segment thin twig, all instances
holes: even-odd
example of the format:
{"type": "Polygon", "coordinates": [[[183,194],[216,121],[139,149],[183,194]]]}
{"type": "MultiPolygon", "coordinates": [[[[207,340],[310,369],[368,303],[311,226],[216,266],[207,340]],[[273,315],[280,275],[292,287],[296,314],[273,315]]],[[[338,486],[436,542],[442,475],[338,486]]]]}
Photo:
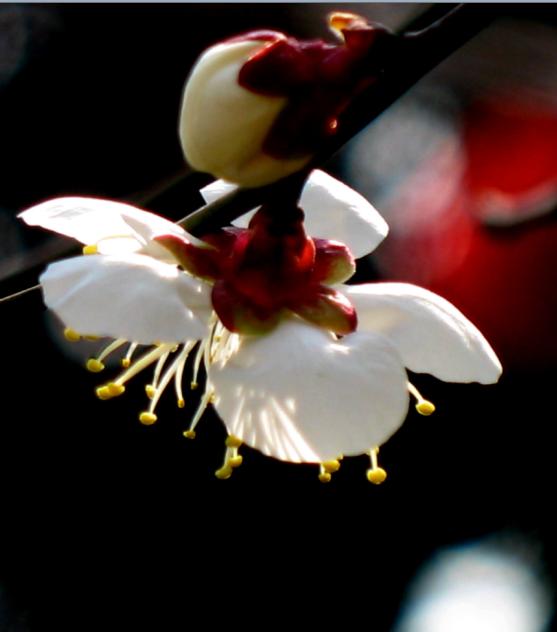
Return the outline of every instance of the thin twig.
{"type": "Polygon", "coordinates": [[[41,284],[37,284],[27,288],[14,293],[4,297],[0,298],[0,303],[2,303],[15,299],[33,291],[40,289],[41,284]]]}

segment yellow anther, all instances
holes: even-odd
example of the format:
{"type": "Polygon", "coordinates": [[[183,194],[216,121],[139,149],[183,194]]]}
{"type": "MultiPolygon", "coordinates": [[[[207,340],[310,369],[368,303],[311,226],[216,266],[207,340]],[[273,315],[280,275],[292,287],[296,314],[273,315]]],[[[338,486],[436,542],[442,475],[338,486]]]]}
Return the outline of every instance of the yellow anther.
{"type": "Polygon", "coordinates": [[[91,358],[87,360],[86,367],[90,372],[97,373],[101,371],[105,368],[105,365],[97,359],[95,358],[91,358]]]}
{"type": "Polygon", "coordinates": [[[125,387],[126,386],[111,382],[106,384],[106,387],[111,397],[115,397],[120,395],[124,393],[125,391],[125,387]]]}
{"type": "Polygon", "coordinates": [[[125,387],[122,385],[114,383],[109,383],[96,389],[96,395],[102,400],[106,400],[121,395],[125,391],[125,387]]]}
{"type": "Polygon", "coordinates": [[[153,424],[157,421],[157,417],[154,413],[150,413],[150,412],[145,411],[141,413],[140,412],[139,418],[140,422],[144,425],[148,426],[153,424]]]}
{"type": "Polygon", "coordinates": [[[340,467],[340,462],[337,460],[332,460],[322,463],[322,464],[324,471],[328,473],[334,473],[338,471],[340,467]]]}
{"type": "Polygon", "coordinates": [[[418,413],[424,416],[428,416],[435,412],[435,405],[431,402],[427,400],[422,400],[417,403],[415,407],[418,413]]]}
{"type": "Polygon", "coordinates": [[[109,390],[107,386],[102,386],[97,388],[95,392],[96,392],[97,397],[102,400],[107,400],[111,398],[112,397],[109,390]]]}
{"type": "Polygon", "coordinates": [[[379,466],[375,468],[371,468],[367,470],[367,477],[368,481],[376,485],[383,483],[387,479],[387,474],[385,470],[379,466]]]}
{"type": "Polygon", "coordinates": [[[146,386],[145,384],[145,391],[149,399],[152,399],[154,396],[156,392],[156,390],[151,384],[147,384],[146,386]]]}
{"type": "Polygon", "coordinates": [[[230,448],[237,448],[241,446],[242,444],[242,440],[237,437],[233,435],[228,435],[225,441],[225,445],[230,448]]]}
{"type": "Polygon", "coordinates": [[[327,483],[331,481],[332,477],[330,473],[325,471],[321,471],[318,477],[320,482],[325,483],[327,483]]]}
{"type": "Polygon", "coordinates": [[[82,251],[84,255],[88,255],[97,254],[98,250],[97,246],[93,244],[94,245],[87,245],[83,247],[82,251]]]}
{"type": "Polygon", "coordinates": [[[180,408],[184,408],[185,406],[185,400],[181,398],[177,400],[177,406],[180,408]]]}
{"type": "Polygon", "coordinates": [[[231,477],[233,471],[231,467],[226,465],[216,471],[215,474],[216,477],[221,480],[225,480],[231,477]]]}
{"type": "Polygon", "coordinates": [[[121,359],[121,366],[124,368],[129,368],[131,364],[131,360],[128,358],[126,357],[121,359]]]}
{"type": "Polygon", "coordinates": [[[196,436],[196,432],[193,430],[187,430],[183,432],[183,436],[186,438],[193,440],[196,436]]]}
{"type": "Polygon", "coordinates": [[[240,455],[235,455],[237,456],[232,457],[227,461],[227,465],[231,467],[231,468],[235,468],[239,467],[242,463],[244,458],[240,455]]]}
{"type": "Polygon", "coordinates": [[[192,390],[196,390],[198,387],[199,386],[197,382],[192,381],[190,384],[190,389],[192,390]]]}
{"type": "Polygon", "coordinates": [[[70,328],[65,328],[64,331],[64,336],[68,341],[72,342],[76,342],[80,340],[81,340],[81,335],[74,330],[70,328]]]}

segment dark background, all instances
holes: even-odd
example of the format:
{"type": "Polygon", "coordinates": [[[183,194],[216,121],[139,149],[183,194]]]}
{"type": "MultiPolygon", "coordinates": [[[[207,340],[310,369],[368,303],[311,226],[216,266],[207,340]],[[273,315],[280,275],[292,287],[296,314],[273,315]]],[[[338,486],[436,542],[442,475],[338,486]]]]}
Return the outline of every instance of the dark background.
{"type": "MultiPolygon", "coordinates": [[[[141,378],[120,399],[103,403],[93,396],[96,378],[82,369],[74,348],[63,344],[37,293],[0,305],[3,336],[0,435],[0,631],[85,630],[188,629],[197,615],[205,627],[225,626],[360,626],[385,632],[393,628],[409,583],[421,565],[438,549],[487,537],[520,537],[536,550],[538,573],[550,580],[555,575],[554,498],[554,382],[556,362],[510,364],[498,386],[455,385],[416,375],[415,382],[435,404],[439,412],[427,419],[411,412],[406,424],[380,453],[390,478],[381,488],[367,483],[365,457],[347,459],[330,485],[319,484],[315,467],[281,463],[244,449],[244,464],[228,482],[214,479],[223,455],[224,430],[215,415],[206,414],[194,443],[181,438],[189,417],[163,398],[156,426],[145,428],[136,421],[143,399],[141,378]]],[[[335,5],[0,5],[0,230],[2,291],[4,295],[37,282],[36,257],[55,258],[66,243],[16,223],[15,213],[48,197],[72,194],[131,200],[150,199],[149,208],[177,220],[200,203],[191,178],[166,186],[185,171],[176,132],[181,91],[190,66],[203,48],[225,36],[260,27],[284,30],[301,37],[326,36],[323,17],[335,5]]],[[[359,11],[396,29],[426,5],[362,5],[359,11]]],[[[551,25],[551,10],[534,6],[515,17],[512,26],[519,33],[523,23],[551,25]]],[[[350,178],[349,148],[330,163],[329,170],[350,178]]],[[[373,261],[361,263],[361,279],[379,274],[373,261]]],[[[433,79],[448,82],[450,67],[433,79]]],[[[459,95],[455,81],[447,89],[459,95]]]]}

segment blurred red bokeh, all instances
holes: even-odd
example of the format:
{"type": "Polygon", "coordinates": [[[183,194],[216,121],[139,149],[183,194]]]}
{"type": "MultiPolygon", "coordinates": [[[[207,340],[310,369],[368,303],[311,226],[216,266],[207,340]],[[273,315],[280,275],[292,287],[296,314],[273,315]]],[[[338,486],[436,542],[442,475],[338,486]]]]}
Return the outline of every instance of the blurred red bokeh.
{"type": "Polygon", "coordinates": [[[383,276],[414,282],[441,294],[460,308],[486,335],[507,366],[530,369],[553,365],[557,359],[557,292],[557,223],[554,218],[557,205],[557,107],[505,93],[477,100],[464,110],[460,127],[460,142],[449,139],[423,160],[388,205],[399,210],[393,214],[391,234],[377,254],[383,276]]]}

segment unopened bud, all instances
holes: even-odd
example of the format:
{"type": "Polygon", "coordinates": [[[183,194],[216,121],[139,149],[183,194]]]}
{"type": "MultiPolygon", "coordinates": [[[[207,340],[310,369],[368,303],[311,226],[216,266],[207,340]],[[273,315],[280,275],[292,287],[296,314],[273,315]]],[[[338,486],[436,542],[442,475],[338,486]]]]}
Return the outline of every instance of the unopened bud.
{"type": "Polygon", "coordinates": [[[192,167],[244,187],[262,186],[294,173],[307,165],[326,139],[337,131],[337,119],[352,97],[377,76],[383,54],[378,46],[387,30],[379,25],[368,24],[363,18],[344,13],[331,16],[330,24],[342,41],[334,45],[317,40],[302,42],[276,31],[255,31],[218,44],[205,51],[193,67],[185,87],[179,130],[185,157],[192,167]]]}

